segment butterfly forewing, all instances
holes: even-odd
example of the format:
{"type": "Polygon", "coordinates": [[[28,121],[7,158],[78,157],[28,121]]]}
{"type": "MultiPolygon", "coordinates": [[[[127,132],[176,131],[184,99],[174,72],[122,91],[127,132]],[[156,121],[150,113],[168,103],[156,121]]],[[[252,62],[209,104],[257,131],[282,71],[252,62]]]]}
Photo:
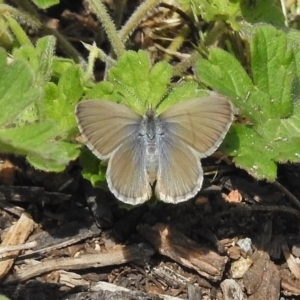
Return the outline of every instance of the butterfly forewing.
{"type": "Polygon", "coordinates": [[[117,149],[112,155],[109,161],[106,177],[110,189],[118,199],[126,203],[133,205],[141,204],[150,198],[152,192],[146,169],[146,142],[145,137],[138,136],[138,132],[134,132],[131,136],[127,138],[126,142],[117,149]]]}
{"type": "Polygon", "coordinates": [[[115,150],[135,132],[139,126],[142,116],[136,113],[126,106],[109,101],[95,100],[88,100],[79,103],[76,107],[76,116],[80,131],[85,140],[86,143],[96,156],[102,159],[106,159],[110,157],[111,153],[115,150]]]}
{"type": "Polygon", "coordinates": [[[166,123],[167,130],[171,134],[172,138],[176,138],[190,146],[198,152],[201,158],[205,157],[213,153],[218,148],[222,141],[232,122],[233,116],[233,109],[231,103],[225,98],[218,96],[209,96],[211,97],[197,98],[182,102],[171,107],[159,115],[159,118],[166,123]]]}
{"type": "Polygon", "coordinates": [[[166,135],[159,140],[159,165],[156,186],[156,194],[159,199],[165,202],[176,203],[184,201],[193,197],[201,188],[203,177],[202,170],[199,157],[195,151],[183,143],[175,137],[173,138],[166,135]]]}

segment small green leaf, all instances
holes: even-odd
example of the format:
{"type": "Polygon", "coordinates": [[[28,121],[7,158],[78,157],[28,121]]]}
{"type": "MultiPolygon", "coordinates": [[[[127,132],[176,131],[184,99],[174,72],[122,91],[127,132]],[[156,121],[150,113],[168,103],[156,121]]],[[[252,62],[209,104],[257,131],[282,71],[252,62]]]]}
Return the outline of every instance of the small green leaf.
{"type": "Polygon", "coordinates": [[[24,45],[14,51],[14,57],[22,59],[27,60],[35,72],[36,80],[38,85],[42,85],[50,80],[50,78],[52,71],[52,64],[54,55],[54,51],[56,43],[55,37],[51,36],[45,36],[37,41],[36,47],[30,44],[24,45]]]}
{"type": "Polygon", "coordinates": [[[256,1],[240,0],[240,7],[241,15],[244,19],[246,21],[253,24],[258,23],[266,23],[280,26],[284,26],[284,16],[279,1],[273,0],[256,1]]]}
{"type": "MultiPolygon", "coordinates": [[[[26,62],[19,60],[15,60],[9,65],[5,65],[1,64],[0,75],[0,104],[1,108],[0,121],[0,126],[4,126],[6,124],[11,124],[13,119],[23,111],[27,107],[32,103],[37,101],[41,99],[43,95],[42,89],[34,86],[34,78],[33,73],[29,66],[26,62]]],[[[0,55],[2,60],[7,56],[1,51],[0,55]]]]}
{"type": "Polygon", "coordinates": [[[90,151],[86,148],[85,148],[81,151],[80,158],[79,156],[80,163],[83,167],[82,173],[83,177],[91,182],[93,186],[101,187],[105,187],[106,186],[105,181],[106,177],[105,176],[106,171],[106,167],[102,165],[97,157],[90,151]]]}
{"type": "Polygon", "coordinates": [[[78,67],[74,65],[69,67],[66,71],[61,77],[59,81],[57,86],[51,82],[46,85],[45,90],[45,114],[47,118],[53,120],[59,127],[58,132],[58,136],[62,136],[70,134],[76,127],[76,122],[74,114],[74,108],[77,103],[82,95],[83,91],[83,87],[81,81],[81,71],[78,67]]]}
{"type": "Polygon", "coordinates": [[[41,82],[41,83],[45,83],[49,81],[51,77],[52,71],[52,64],[54,56],[54,52],[56,44],[56,40],[54,36],[45,36],[47,37],[40,38],[37,42],[36,47],[36,51],[39,61],[39,63],[37,67],[37,76],[41,82]]]}

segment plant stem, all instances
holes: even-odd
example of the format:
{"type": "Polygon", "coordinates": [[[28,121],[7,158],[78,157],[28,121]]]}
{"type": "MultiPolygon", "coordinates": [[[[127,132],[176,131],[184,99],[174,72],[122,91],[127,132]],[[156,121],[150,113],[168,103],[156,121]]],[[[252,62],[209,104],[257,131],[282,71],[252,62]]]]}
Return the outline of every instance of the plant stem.
{"type": "Polygon", "coordinates": [[[104,27],[104,28],[112,46],[115,53],[116,53],[117,57],[120,57],[125,51],[125,47],[123,43],[117,33],[117,29],[116,29],[115,25],[111,19],[104,4],[103,4],[101,0],[88,0],[89,3],[104,27]]]}
{"type": "Polygon", "coordinates": [[[121,39],[124,43],[128,38],[129,36],[139,24],[141,21],[150,10],[155,6],[161,2],[161,0],[145,0],[135,11],[131,16],[129,19],[121,29],[119,33],[120,40],[121,39]]]}
{"type": "Polygon", "coordinates": [[[57,40],[58,45],[61,47],[62,51],[71,56],[74,60],[76,63],[87,64],[81,55],[65,37],[56,30],[48,27],[43,26],[42,28],[45,34],[50,34],[55,36],[57,40]]]}
{"type": "Polygon", "coordinates": [[[39,18],[39,15],[36,6],[33,5],[32,1],[26,0],[18,1],[20,0],[12,0],[12,1],[18,8],[21,7],[23,11],[25,11],[32,16],[37,19],[39,18]]]}
{"type": "Polygon", "coordinates": [[[95,61],[98,58],[104,62],[107,64],[105,65],[111,66],[116,64],[116,61],[111,58],[111,57],[106,55],[101,49],[97,47],[95,42],[91,45],[87,44],[82,42],[82,43],[84,46],[89,52],[88,62],[84,78],[85,81],[87,81],[93,78],[93,73],[95,61]]]}

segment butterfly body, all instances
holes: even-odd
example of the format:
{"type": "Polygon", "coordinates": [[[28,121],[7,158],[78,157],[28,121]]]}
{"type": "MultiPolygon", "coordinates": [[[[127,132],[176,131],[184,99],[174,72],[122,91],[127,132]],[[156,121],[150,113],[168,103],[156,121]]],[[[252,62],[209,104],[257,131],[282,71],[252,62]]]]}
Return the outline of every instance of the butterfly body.
{"type": "Polygon", "coordinates": [[[203,175],[200,159],[211,154],[218,148],[230,126],[233,118],[233,111],[231,103],[223,97],[214,96],[188,100],[177,104],[157,115],[155,110],[149,108],[144,115],[140,115],[130,108],[124,105],[102,100],[91,100],[80,102],[76,108],[76,115],[80,130],[88,146],[96,156],[102,159],[109,159],[106,176],[109,188],[118,199],[128,204],[141,204],[152,196],[152,186],[156,180],[155,191],[155,196],[165,202],[176,203],[191,199],[202,187],[203,175]]]}
{"type": "Polygon", "coordinates": [[[146,167],[148,178],[148,180],[152,186],[155,181],[157,176],[159,164],[159,141],[162,137],[164,135],[162,130],[161,125],[155,111],[149,108],[143,117],[142,126],[139,135],[145,139],[145,146],[146,150],[145,153],[146,167]]]}

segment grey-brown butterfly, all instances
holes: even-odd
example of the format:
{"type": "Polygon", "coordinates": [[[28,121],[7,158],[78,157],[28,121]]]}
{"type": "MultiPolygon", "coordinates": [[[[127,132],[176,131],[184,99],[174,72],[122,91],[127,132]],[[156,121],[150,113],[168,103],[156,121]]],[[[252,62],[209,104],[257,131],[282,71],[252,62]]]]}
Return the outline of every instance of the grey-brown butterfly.
{"type": "Polygon", "coordinates": [[[141,204],[152,197],[152,188],[155,182],[155,194],[158,199],[170,203],[178,203],[192,198],[201,188],[203,180],[203,171],[201,166],[200,159],[209,156],[218,148],[225,136],[233,120],[233,108],[231,102],[220,96],[209,96],[201,98],[197,98],[181,102],[158,114],[152,109],[148,109],[143,116],[123,104],[102,100],[89,100],[81,102],[76,106],[76,116],[80,131],[87,145],[94,154],[102,160],[109,159],[106,176],[109,188],[117,199],[132,205],[141,204]]]}

